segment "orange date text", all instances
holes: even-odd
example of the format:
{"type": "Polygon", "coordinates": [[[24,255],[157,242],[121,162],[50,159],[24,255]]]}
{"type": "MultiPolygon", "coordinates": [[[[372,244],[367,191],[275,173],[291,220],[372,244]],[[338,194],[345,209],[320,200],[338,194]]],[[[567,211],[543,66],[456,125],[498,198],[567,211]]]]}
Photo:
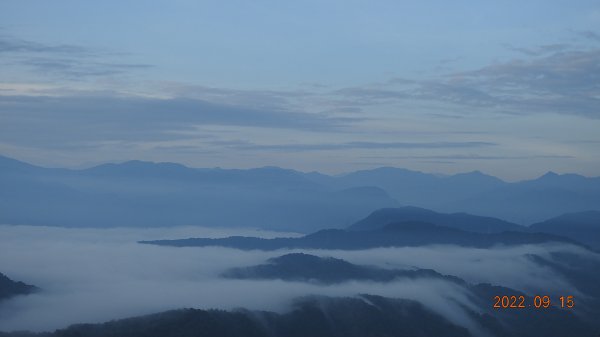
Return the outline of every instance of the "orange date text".
{"type": "Polygon", "coordinates": [[[563,296],[553,299],[547,295],[539,295],[529,298],[523,295],[514,296],[516,295],[509,296],[506,295],[502,296],[494,296],[494,300],[493,309],[524,309],[528,308],[545,309],[552,307],[565,308],[572,309],[575,305],[575,301],[573,296],[563,296]]]}

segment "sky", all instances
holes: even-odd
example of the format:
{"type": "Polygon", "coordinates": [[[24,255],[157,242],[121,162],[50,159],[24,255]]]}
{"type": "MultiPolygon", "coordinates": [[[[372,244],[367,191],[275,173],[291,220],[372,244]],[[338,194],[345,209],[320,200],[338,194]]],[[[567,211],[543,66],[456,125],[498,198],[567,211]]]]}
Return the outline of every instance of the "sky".
{"type": "Polygon", "coordinates": [[[44,166],[74,168],[135,159],[176,162],[195,167],[241,168],[275,166],[333,174],[385,166],[448,174],[478,170],[512,181],[536,177],[548,171],[600,176],[600,4],[596,1],[356,1],[352,0],[286,1],[154,1],[0,0],[0,154],[44,166]]]}

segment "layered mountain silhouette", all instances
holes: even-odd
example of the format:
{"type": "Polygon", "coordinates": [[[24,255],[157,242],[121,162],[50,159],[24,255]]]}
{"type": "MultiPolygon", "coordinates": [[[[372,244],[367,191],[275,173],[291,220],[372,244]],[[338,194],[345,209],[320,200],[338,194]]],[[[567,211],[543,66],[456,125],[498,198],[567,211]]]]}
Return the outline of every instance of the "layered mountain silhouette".
{"type": "MultiPolygon", "coordinates": [[[[265,264],[240,268],[234,268],[222,273],[224,277],[240,279],[277,279],[288,281],[332,284],[350,281],[394,282],[406,280],[421,281],[431,279],[452,283],[470,296],[476,307],[481,308],[480,312],[471,312],[475,321],[495,332],[497,322],[490,325],[489,317],[482,313],[490,314],[504,325],[533,333],[532,327],[538,324],[549,324],[544,320],[553,319],[574,324],[578,319],[560,310],[537,313],[528,304],[526,309],[516,315],[509,310],[485,310],[491,307],[489,300],[500,294],[510,296],[524,296],[528,298],[534,296],[511,288],[483,283],[479,284],[471,284],[455,276],[441,274],[433,270],[427,269],[399,270],[357,265],[341,259],[322,257],[300,253],[293,253],[269,259],[265,264]]],[[[593,324],[600,313],[600,288],[596,286],[600,283],[600,261],[595,254],[580,254],[563,252],[551,254],[548,258],[533,254],[528,256],[531,261],[552,270],[575,287],[582,296],[577,298],[578,304],[577,316],[582,319],[581,325],[593,324]]],[[[540,291],[554,298],[563,297],[567,289],[554,293],[540,287],[540,291]]],[[[600,323],[596,322],[596,328],[600,328],[600,323]]]]}
{"type": "Polygon", "coordinates": [[[600,211],[587,211],[585,212],[569,213],[538,223],[531,225],[530,228],[533,231],[548,233],[564,236],[586,244],[600,251],[600,211]]]}
{"type": "Polygon", "coordinates": [[[295,281],[312,282],[328,284],[339,283],[353,280],[381,282],[389,282],[401,278],[405,279],[434,278],[453,282],[462,283],[457,277],[445,276],[430,269],[400,270],[381,269],[377,267],[356,265],[343,260],[330,257],[322,257],[301,253],[292,253],[271,259],[265,264],[255,266],[235,268],[226,271],[221,275],[226,278],[243,279],[279,279],[287,281],[295,281]]]}
{"type": "Polygon", "coordinates": [[[600,251],[600,211],[590,211],[566,214],[527,227],[508,222],[497,218],[477,216],[465,213],[457,213],[447,214],[417,207],[408,207],[386,208],[375,211],[365,218],[348,227],[348,229],[360,231],[378,229],[382,228],[391,223],[413,221],[427,222],[442,226],[480,233],[501,233],[507,231],[553,234],[574,240],[600,251]]]}
{"type": "MultiPolygon", "coordinates": [[[[116,336],[147,337],[192,336],[203,335],[216,337],[267,336],[295,337],[306,336],[469,336],[526,337],[543,336],[556,337],[568,335],[595,337],[600,329],[598,300],[600,296],[600,270],[597,256],[566,253],[558,253],[550,257],[530,256],[533,261],[556,271],[582,292],[583,296],[577,298],[577,311],[552,306],[540,310],[529,306],[523,309],[493,309],[493,298],[499,295],[527,297],[529,304],[532,296],[510,288],[488,284],[469,284],[456,277],[443,275],[431,270],[389,270],[352,264],[340,259],[324,258],[303,254],[288,254],[269,260],[268,264],[229,270],[226,277],[281,279],[310,282],[316,279],[328,284],[342,280],[391,281],[407,278],[419,279],[430,278],[453,283],[463,291],[471,305],[461,306],[465,316],[471,323],[464,327],[438,313],[439,308],[427,306],[418,301],[362,294],[350,298],[340,297],[307,296],[295,299],[291,308],[280,313],[239,309],[231,311],[188,309],[177,310],[97,324],[78,324],[52,332],[35,333],[23,332],[0,332],[1,337],[59,337],[74,336],[85,337],[116,336]]],[[[557,294],[546,293],[556,298],[557,294]]]]}
{"type": "Polygon", "coordinates": [[[0,158],[0,223],[78,227],[153,226],[198,225],[210,226],[257,227],[270,229],[302,231],[308,232],[330,226],[347,226],[378,208],[397,206],[397,202],[388,196],[386,192],[376,187],[362,186],[342,188],[334,188],[315,183],[299,172],[270,167],[246,170],[206,169],[194,169],[171,163],[154,163],[135,161],[118,164],[106,164],[84,170],[52,169],[41,168],[4,157],[0,158]]]}
{"type": "Polygon", "coordinates": [[[19,295],[25,295],[33,293],[39,290],[38,288],[32,285],[29,285],[19,281],[14,281],[5,275],[0,272],[0,301],[19,295]]]}
{"type": "Polygon", "coordinates": [[[440,212],[464,212],[500,218],[523,225],[527,225],[566,213],[590,210],[600,210],[600,177],[590,178],[575,174],[557,174],[551,171],[536,179],[509,183],[477,171],[448,176],[430,174],[398,168],[385,167],[369,170],[357,171],[328,181],[334,186],[347,186],[364,185],[380,187],[386,191],[401,204],[431,209],[440,212]]]}
{"type": "MultiPolygon", "coordinates": [[[[54,337],[64,336],[99,337],[125,336],[132,337],[175,337],[200,336],[223,337],[292,337],[319,336],[323,337],[406,336],[445,336],[454,337],[471,336],[467,330],[454,324],[416,301],[383,298],[376,296],[364,295],[359,298],[343,298],[309,297],[297,299],[290,312],[281,314],[272,312],[240,310],[234,311],[183,309],[135,318],[126,319],[100,324],[84,324],[76,325],[44,335],[54,337]]],[[[0,333],[1,337],[36,336],[20,333],[0,333]]]]}
{"type": "MultiPolygon", "coordinates": [[[[125,319],[99,324],[79,324],[49,333],[36,334],[23,332],[9,333],[0,333],[1,337],[29,337],[33,336],[56,337],[76,336],[81,337],[154,337],[208,336],[215,337],[300,337],[309,336],[332,337],[358,337],[371,336],[375,337],[398,336],[443,336],[454,337],[487,335],[501,337],[535,337],[539,336],[558,337],[574,335],[581,337],[597,337],[596,327],[571,312],[552,308],[542,310],[532,309],[522,309],[518,313],[485,308],[480,311],[465,308],[468,318],[478,326],[469,330],[452,322],[419,302],[405,299],[395,299],[365,294],[351,298],[336,298],[317,296],[310,296],[297,299],[289,312],[279,313],[260,311],[237,310],[233,311],[189,309],[176,310],[145,316],[125,319]]],[[[478,290],[484,298],[506,289],[483,285],[478,290]]]]}
{"type": "Polygon", "coordinates": [[[350,226],[349,229],[354,230],[368,230],[379,229],[390,223],[417,221],[431,223],[436,225],[459,229],[467,231],[483,233],[498,233],[506,231],[527,231],[526,227],[502,220],[490,217],[477,216],[465,213],[461,213],[445,214],[422,208],[406,206],[406,207],[381,209],[374,212],[365,218],[350,226]]]}
{"type": "Polygon", "coordinates": [[[407,221],[409,222],[390,223],[381,228],[368,231],[344,230],[336,229],[322,230],[302,237],[265,239],[261,238],[236,236],[224,238],[195,238],[168,240],[140,241],[140,243],[168,246],[185,247],[193,246],[197,247],[216,246],[235,248],[245,250],[273,250],[285,248],[292,249],[334,249],[355,250],[385,247],[398,247],[432,245],[438,244],[457,245],[465,247],[487,248],[499,245],[511,245],[534,244],[554,242],[577,244],[574,240],[551,234],[519,232],[506,232],[486,234],[473,232],[417,221],[407,221]]]}
{"type": "MultiPolygon", "coordinates": [[[[522,225],[538,222],[566,213],[600,209],[600,178],[588,178],[573,174],[560,175],[551,172],[535,180],[508,183],[477,171],[449,176],[442,176],[395,168],[382,168],[355,172],[340,176],[330,176],[314,172],[306,173],[273,167],[242,170],[213,168],[196,169],[173,163],[158,163],[131,161],[119,164],[106,164],[82,170],[43,168],[0,156],[0,223],[80,227],[149,226],[188,225],[254,227],[282,230],[291,230],[307,233],[318,229],[347,227],[377,209],[410,205],[448,213],[465,212],[504,219],[522,225]]],[[[473,230],[469,219],[463,218],[464,229],[473,230]]],[[[518,229],[507,222],[501,226],[509,230],[518,229]]],[[[437,223],[434,218],[418,220],[437,223]]],[[[487,232],[487,228],[481,228],[477,231],[487,232]]]]}

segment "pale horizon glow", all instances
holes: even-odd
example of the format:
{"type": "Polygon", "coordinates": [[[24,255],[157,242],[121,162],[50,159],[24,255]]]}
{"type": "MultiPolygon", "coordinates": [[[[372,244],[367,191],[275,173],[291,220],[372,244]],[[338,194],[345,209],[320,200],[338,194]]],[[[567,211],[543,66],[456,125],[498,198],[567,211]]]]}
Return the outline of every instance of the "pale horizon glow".
{"type": "Polygon", "coordinates": [[[0,2],[0,154],[42,166],[80,168],[110,162],[133,160],[180,163],[192,167],[246,168],[272,166],[334,174],[386,166],[440,174],[453,174],[478,170],[508,181],[533,179],[549,171],[599,177],[600,173],[600,4],[592,0],[574,3],[541,1],[492,3],[434,0],[420,3],[342,1],[262,2],[230,1],[106,1],[95,3],[76,1],[9,0],[0,2]]]}

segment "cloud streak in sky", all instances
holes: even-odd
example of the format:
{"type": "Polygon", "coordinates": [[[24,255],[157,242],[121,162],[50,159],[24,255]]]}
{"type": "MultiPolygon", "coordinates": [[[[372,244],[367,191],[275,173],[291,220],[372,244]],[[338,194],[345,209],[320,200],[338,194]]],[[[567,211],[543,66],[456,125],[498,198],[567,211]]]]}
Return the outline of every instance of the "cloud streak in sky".
{"type": "Polygon", "coordinates": [[[383,142],[352,142],[332,144],[323,143],[317,144],[279,144],[271,145],[249,144],[238,144],[232,146],[240,149],[261,150],[284,151],[311,151],[334,150],[367,149],[439,149],[462,148],[477,148],[488,147],[497,145],[496,143],[475,141],[469,142],[383,142]]]}
{"type": "Polygon", "coordinates": [[[74,45],[65,44],[55,45],[51,45],[20,39],[0,35],[0,53],[32,53],[69,54],[85,54],[89,53],[89,50],[83,47],[74,45]]]}
{"type": "Polygon", "coordinates": [[[352,87],[339,90],[335,93],[346,98],[350,104],[359,102],[371,104],[407,103],[417,101],[448,104],[462,108],[465,114],[491,112],[521,115],[551,113],[571,115],[600,120],[600,87],[598,79],[600,75],[600,49],[574,49],[562,43],[531,48],[517,48],[518,51],[532,57],[496,63],[475,70],[457,72],[434,78],[400,82],[400,87],[392,80],[387,86],[371,87],[352,87]]]}
{"type": "Polygon", "coordinates": [[[70,143],[81,143],[99,141],[142,141],[184,139],[195,136],[186,135],[181,131],[194,131],[196,126],[215,125],[325,131],[336,129],[350,123],[352,119],[331,117],[320,114],[281,110],[255,109],[237,105],[216,104],[204,100],[179,98],[167,99],[105,95],[96,96],[68,96],[56,97],[34,96],[0,96],[0,140],[12,143],[29,144],[44,147],[62,147],[70,143]]]}
{"type": "MultiPolygon", "coordinates": [[[[522,179],[549,170],[595,174],[597,163],[592,142],[574,146],[578,137],[594,140],[593,123],[600,121],[599,50],[595,30],[570,31],[570,40],[543,41],[535,45],[521,41],[497,42],[502,50],[498,60],[467,64],[467,56],[442,53],[430,72],[389,72],[385,75],[346,81],[325,81],[319,85],[302,85],[292,79],[268,85],[230,81],[240,70],[225,69],[215,78],[171,76],[169,72],[194,71],[191,62],[165,69],[164,59],[139,50],[134,54],[114,52],[94,46],[99,42],[90,40],[90,47],[75,39],[66,44],[34,37],[23,39],[0,33],[0,64],[6,71],[5,83],[0,83],[0,150],[3,154],[48,165],[79,166],[85,163],[135,159],[184,162],[188,164],[239,167],[274,165],[337,173],[358,168],[355,161],[377,151],[403,162],[384,160],[383,164],[436,172],[452,163],[454,170],[497,170],[494,174],[522,179]],[[500,168],[491,161],[502,158],[509,161],[530,158],[537,161],[525,172],[511,164],[502,166],[515,169],[500,168]],[[445,149],[482,149],[489,152],[477,158],[461,152],[457,158],[446,158],[445,149]],[[147,57],[140,62],[124,60],[135,55],[147,57]]],[[[293,66],[278,71],[295,73],[293,66]]],[[[203,63],[201,56],[193,62],[203,63]]]]}
{"type": "MultiPolygon", "coordinates": [[[[395,156],[392,158],[413,159],[426,159],[449,160],[520,160],[543,159],[571,159],[575,156],[563,155],[549,155],[527,156],[500,156],[502,155],[494,156],[488,155],[466,154],[451,154],[449,155],[428,155],[406,156],[395,156]]],[[[382,158],[381,156],[364,156],[365,159],[382,158]]]]}
{"type": "Polygon", "coordinates": [[[85,78],[103,76],[107,76],[123,74],[133,71],[149,69],[154,66],[149,64],[116,62],[110,60],[115,54],[78,45],[66,44],[47,44],[0,35],[0,60],[7,65],[20,65],[39,75],[57,79],[81,80],[85,78]]]}
{"type": "Polygon", "coordinates": [[[117,63],[99,62],[87,60],[63,58],[52,58],[36,57],[22,60],[21,64],[31,67],[35,71],[47,74],[54,74],[60,77],[79,79],[83,77],[96,76],[105,76],[123,74],[131,71],[148,69],[154,66],[147,64],[137,64],[117,63]]]}

